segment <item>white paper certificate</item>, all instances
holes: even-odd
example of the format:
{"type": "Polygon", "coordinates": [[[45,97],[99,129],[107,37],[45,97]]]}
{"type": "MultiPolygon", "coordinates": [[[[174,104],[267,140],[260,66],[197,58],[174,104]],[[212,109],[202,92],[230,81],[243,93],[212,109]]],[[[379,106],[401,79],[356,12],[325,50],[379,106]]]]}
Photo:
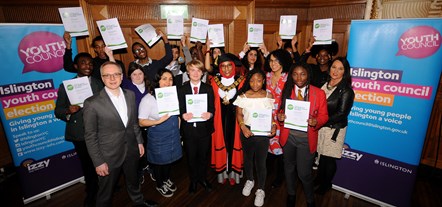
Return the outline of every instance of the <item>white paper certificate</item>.
{"type": "Polygon", "coordinates": [[[161,35],[157,35],[156,32],[155,28],[150,24],[143,24],[145,25],[141,25],[134,29],[147,44],[150,48],[151,47],[161,38],[161,35]]]}
{"type": "Polygon", "coordinates": [[[332,37],[333,19],[331,18],[327,19],[323,19],[315,20],[313,22],[313,36],[314,36],[316,40],[314,43],[314,45],[318,45],[331,44],[332,42],[332,37]]]}
{"type": "Polygon", "coordinates": [[[308,123],[307,121],[309,117],[310,102],[305,101],[293,100],[287,99],[286,101],[285,112],[286,118],[284,122],[284,127],[288,128],[302,131],[307,132],[308,123]]]}
{"type": "Polygon", "coordinates": [[[98,27],[106,45],[108,47],[113,50],[124,48],[127,48],[127,45],[125,39],[118,21],[116,17],[111,19],[103,20],[97,22],[98,27]]]}
{"type": "Polygon", "coordinates": [[[187,113],[191,113],[193,114],[193,118],[187,122],[200,122],[205,121],[202,117],[202,113],[207,112],[207,94],[196,94],[192,95],[187,93],[186,98],[186,109],[187,113]]]}
{"type": "Polygon", "coordinates": [[[183,16],[181,15],[169,15],[167,19],[167,38],[170,39],[181,39],[184,33],[183,16]]]}
{"type": "Polygon", "coordinates": [[[192,18],[192,24],[191,28],[190,41],[195,42],[200,41],[201,43],[205,43],[206,41],[207,34],[208,28],[209,20],[200,19],[196,18],[192,18]]]}
{"type": "Polygon", "coordinates": [[[248,27],[248,35],[247,44],[251,46],[252,47],[257,47],[262,44],[263,44],[263,24],[249,24],[248,27]]]}
{"type": "Polygon", "coordinates": [[[86,21],[85,20],[82,9],[81,7],[69,7],[67,8],[59,8],[59,12],[66,32],[69,32],[72,37],[89,35],[86,21]]]}
{"type": "Polygon", "coordinates": [[[211,48],[218,47],[225,47],[224,34],[223,24],[214,24],[208,26],[208,39],[211,40],[212,44],[210,46],[211,48]]]}
{"type": "Polygon", "coordinates": [[[280,17],[279,34],[281,38],[282,39],[291,39],[296,35],[297,21],[297,15],[283,15],[281,16],[280,17]]]}
{"type": "Polygon", "coordinates": [[[250,115],[251,121],[251,131],[254,135],[261,136],[266,136],[271,133],[272,121],[272,109],[262,109],[260,110],[252,110],[250,115]]]}
{"type": "Polygon", "coordinates": [[[89,81],[88,77],[80,77],[82,78],[77,78],[63,81],[63,83],[66,93],[71,104],[72,105],[78,105],[83,108],[83,104],[84,100],[93,95],[93,94],[89,81]]]}
{"type": "Polygon", "coordinates": [[[170,86],[172,87],[157,88],[155,89],[155,93],[158,109],[159,115],[161,116],[165,114],[174,115],[178,115],[180,111],[179,110],[179,105],[176,86],[170,86]]]}

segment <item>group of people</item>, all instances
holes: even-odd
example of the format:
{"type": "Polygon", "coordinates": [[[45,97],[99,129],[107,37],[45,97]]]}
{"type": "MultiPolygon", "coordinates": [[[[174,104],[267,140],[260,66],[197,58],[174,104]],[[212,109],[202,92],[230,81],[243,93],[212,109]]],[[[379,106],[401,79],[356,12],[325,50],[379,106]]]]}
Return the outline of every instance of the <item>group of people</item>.
{"type": "Polygon", "coordinates": [[[308,206],[315,206],[314,193],[325,194],[332,186],[332,180],[336,171],[336,162],[341,156],[347,125],[347,118],[353,104],[354,94],[351,85],[350,66],[345,57],[331,58],[337,51],[337,45],[313,46],[313,37],[303,55],[298,54],[296,36],[286,44],[278,37],[279,49],[269,52],[264,44],[254,49],[246,43],[238,55],[224,52],[224,48],[211,48],[209,40],[205,47],[199,42],[189,49],[188,38],[184,36],[180,41],[184,57],[180,57],[180,46],[170,45],[165,35],[158,30],[164,42],[165,56],[159,60],[152,60],[143,44],[136,42],[131,46],[135,61],[131,62],[126,73],[124,65],[113,57],[113,52],[105,46],[103,39],[98,37],[93,40],[92,46],[96,54],[94,59],[89,53],[78,53],[72,62],[71,39],[68,33],[63,36],[67,44],[64,60],[65,71],[78,73],[75,77],[88,77],[94,95],[85,101],[83,107],[71,104],[62,85],[59,89],[55,115],[67,123],[65,136],[66,140],[73,142],[81,162],[86,182],[86,193],[85,206],[111,206],[113,192],[123,171],[129,196],[136,206],[157,206],[155,202],[144,199],[140,189],[145,167],[147,162],[158,192],[165,197],[171,197],[177,189],[171,177],[173,163],[186,155],[190,181],[188,193],[195,194],[200,184],[209,193],[212,189],[212,183],[206,178],[209,166],[216,171],[218,183],[239,184],[243,173],[245,178],[242,194],[248,197],[256,185],[254,205],[261,207],[264,203],[268,156],[276,166],[276,178],[271,187],[279,187],[285,178],[287,186],[287,206],[295,206],[297,179],[301,181],[308,206]],[[294,130],[284,127],[286,99],[310,102],[307,131],[294,130]],[[180,111],[179,115],[159,115],[154,89],[176,86],[180,111]],[[271,111],[270,129],[267,135],[255,135],[252,131],[252,113],[258,110],[271,111]],[[207,111],[201,114],[194,114],[186,109],[186,96],[204,94],[207,99],[207,111]],[[319,167],[315,178],[312,170],[315,160],[319,160],[319,167]],[[316,58],[317,64],[306,64],[309,55],[316,58]],[[196,117],[202,120],[198,122],[191,121],[196,117]],[[148,160],[140,163],[140,157],[148,160]]]}

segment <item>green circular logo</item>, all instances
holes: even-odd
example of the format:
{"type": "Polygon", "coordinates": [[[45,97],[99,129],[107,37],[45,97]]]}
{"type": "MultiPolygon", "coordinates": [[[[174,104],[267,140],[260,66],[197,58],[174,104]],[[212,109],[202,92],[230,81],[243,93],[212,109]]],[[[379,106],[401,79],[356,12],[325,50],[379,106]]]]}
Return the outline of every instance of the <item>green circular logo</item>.
{"type": "Polygon", "coordinates": [[[191,99],[189,99],[188,102],[189,105],[192,105],[193,104],[193,100],[191,99]]]}
{"type": "Polygon", "coordinates": [[[291,104],[289,104],[287,108],[290,110],[293,110],[294,106],[291,104]]]}
{"type": "Polygon", "coordinates": [[[320,27],[321,26],[317,23],[316,25],[315,23],[315,27],[316,29],[320,27]]]}
{"type": "Polygon", "coordinates": [[[68,12],[64,12],[66,13],[63,13],[63,17],[65,18],[69,17],[69,13],[68,12]]]}
{"type": "Polygon", "coordinates": [[[252,31],[255,29],[251,28],[249,30],[250,32],[254,32],[252,31]]]}
{"type": "Polygon", "coordinates": [[[193,26],[197,26],[197,22],[193,22],[193,26]]]}
{"type": "Polygon", "coordinates": [[[138,32],[141,33],[143,32],[143,29],[139,29],[138,32]]]}
{"type": "Polygon", "coordinates": [[[158,98],[163,98],[163,93],[159,93],[158,96],[158,98]]]}
{"type": "Polygon", "coordinates": [[[106,32],[106,27],[103,25],[101,25],[100,28],[100,30],[104,32],[105,30],[106,32]]]}
{"type": "Polygon", "coordinates": [[[256,113],[253,113],[252,117],[253,115],[253,118],[257,118],[258,117],[258,113],[254,112],[256,113]]]}
{"type": "Polygon", "coordinates": [[[74,86],[70,84],[66,87],[68,91],[70,91],[74,89],[74,86]]]}

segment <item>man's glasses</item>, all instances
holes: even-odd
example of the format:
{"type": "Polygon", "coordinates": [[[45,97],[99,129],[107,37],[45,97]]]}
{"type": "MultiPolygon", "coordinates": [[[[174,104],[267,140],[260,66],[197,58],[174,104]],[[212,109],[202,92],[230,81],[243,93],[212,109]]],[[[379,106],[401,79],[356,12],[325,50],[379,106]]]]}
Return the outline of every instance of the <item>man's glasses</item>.
{"type": "Polygon", "coordinates": [[[105,79],[108,79],[113,78],[113,79],[121,77],[122,73],[117,73],[113,74],[105,74],[101,76],[105,79]]]}
{"type": "Polygon", "coordinates": [[[139,53],[143,51],[145,51],[145,49],[143,48],[137,48],[139,49],[135,49],[134,52],[138,54],[139,53]]]}

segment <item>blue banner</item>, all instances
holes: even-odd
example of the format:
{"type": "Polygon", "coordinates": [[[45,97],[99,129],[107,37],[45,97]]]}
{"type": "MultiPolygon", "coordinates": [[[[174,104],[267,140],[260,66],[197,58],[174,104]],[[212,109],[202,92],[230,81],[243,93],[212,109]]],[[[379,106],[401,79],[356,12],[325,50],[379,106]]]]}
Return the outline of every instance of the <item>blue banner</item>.
{"type": "Polygon", "coordinates": [[[403,20],[386,20],[352,21],[348,52],[348,59],[351,65],[352,85],[355,92],[355,103],[349,116],[349,124],[342,158],[338,163],[338,170],[333,183],[341,188],[361,195],[384,204],[388,204],[400,206],[409,206],[417,170],[431,112],[438,85],[442,67],[442,51],[440,47],[441,43],[442,19],[405,19],[403,20]]]}
{"type": "MultiPolygon", "coordinates": [[[[64,140],[65,123],[54,117],[55,102],[57,98],[57,90],[62,81],[74,77],[73,73],[66,73],[63,69],[63,57],[66,47],[63,37],[64,29],[62,25],[6,24],[0,24],[0,54],[2,54],[2,63],[0,67],[0,101],[3,109],[0,114],[14,163],[21,179],[23,196],[25,203],[36,196],[78,178],[82,176],[81,167],[72,144],[64,140]]],[[[73,43],[73,54],[76,54],[77,47],[73,43]]]]}

